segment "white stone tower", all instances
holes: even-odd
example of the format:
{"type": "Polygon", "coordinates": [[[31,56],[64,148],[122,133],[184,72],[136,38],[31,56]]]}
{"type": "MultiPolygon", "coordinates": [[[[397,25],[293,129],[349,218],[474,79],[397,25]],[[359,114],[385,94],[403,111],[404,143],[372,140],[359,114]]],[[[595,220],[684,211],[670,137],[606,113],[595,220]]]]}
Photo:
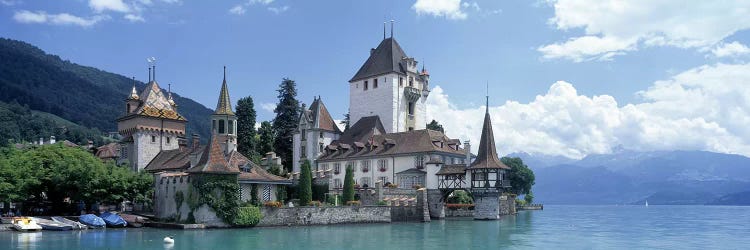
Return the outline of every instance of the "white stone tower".
{"type": "Polygon", "coordinates": [[[377,115],[383,123],[387,133],[393,133],[413,130],[426,129],[426,114],[425,101],[429,94],[429,74],[423,67],[421,73],[417,66],[418,62],[413,58],[407,56],[391,34],[390,38],[384,38],[376,48],[370,50],[370,56],[349,82],[350,88],[350,120],[353,125],[362,117],[377,115]]]}
{"type": "Polygon", "coordinates": [[[132,170],[140,171],[162,150],[179,149],[178,139],[184,137],[187,120],[177,112],[177,106],[171,98],[171,92],[166,97],[152,75],[152,71],[150,67],[149,82],[139,96],[134,85],[126,101],[125,115],[117,119],[119,134],[123,137],[122,142],[121,158],[127,159],[132,170]]]}
{"type": "Polygon", "coordinates": [[[212,119],[212,132],[218,139],[221,145],[225,155],[227,155],[236,149],[237,139],[237,119],[232,109],[232,105],[229,94],[226,81],[226,67],[224,67],[224,76],[216,109],[214,113],[211,117],[212,119]]]}

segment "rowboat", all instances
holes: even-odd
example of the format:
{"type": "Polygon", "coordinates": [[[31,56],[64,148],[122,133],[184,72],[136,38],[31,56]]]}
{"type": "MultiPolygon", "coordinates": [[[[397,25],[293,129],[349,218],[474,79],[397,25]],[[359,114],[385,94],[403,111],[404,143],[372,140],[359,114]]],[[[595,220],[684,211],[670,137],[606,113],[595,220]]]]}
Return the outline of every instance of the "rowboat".
{"type": "Polygon", "coordinates": [[[51,218],[53,221],[69,225],[75,230],[79,230],[88,229],[88,226],[79,222],[78,222],[64,218],[65,217],[56,216],[51,217],[51,218]]]}
{"type": "Polygon", "coordinates": [[[62,231],[71,230],[74,226],[54,221],[37,217],[33,217],[32,220],[42,227],[42,229],[47,230],[58,231],[62,231]]]}
{"type": "Polygon", "coordinates": [[[93,214],[86,214],[80,216],[79,219],[80,222],[86,225],[90,228],[104,228],[107,226],[106,225],[105,221],[101,218],[93,214]]]}
{"type": "Polygon", "coordinates": [[[18,231],[24,232],[35,231],[41,231],[42,227],[35,222],[32,218],[26,217],[14,217],[11,222],[14,229],[18,231]]]}

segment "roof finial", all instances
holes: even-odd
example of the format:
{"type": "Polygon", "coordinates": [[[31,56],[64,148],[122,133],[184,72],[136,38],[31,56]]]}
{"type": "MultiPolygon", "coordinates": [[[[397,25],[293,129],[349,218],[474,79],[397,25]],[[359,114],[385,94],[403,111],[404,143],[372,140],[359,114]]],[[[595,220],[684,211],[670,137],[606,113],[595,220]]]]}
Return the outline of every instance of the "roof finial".
{"type": "Polygon", "coordinates": [[[489,95],[488,86],[488,82],[486,82],[486,113],[489,113],[489,95]]]}
{"type": "Polygon", "coordinates": [[[148,77],[148,82],[151,82],[151,66],[149,66],[148,71],[149,71],[148,74],[149,72],[148,77]]]}
{"type": "Polygon", "coordinates": [[[386,22],[383,22],[383,38],[385,41],[386,37],[386,22]]]}
{"type": "Polygon", "coordinates": [[[153,74],[153,81],[155,81],[155,71],[156,73],[155,67],[156,67],[154,64],[153,68],[153,72],[152,70],[153,74]]]}
{"type": "Polygon", "coordinates": [[[225,79],[223,79],[225,83],[226,79],[226,67],[224,64],[224,73],[222,74],[224,74],[223,78],[225,79]]]}
{"type": "Polygon", "coordinates": [[[393,20],[390,20],[391,26],[391,38],[393,38],[393,34],[394,32],[393,33],[394,26],[393,28],[395,20],[391,19],[393,20]]]}

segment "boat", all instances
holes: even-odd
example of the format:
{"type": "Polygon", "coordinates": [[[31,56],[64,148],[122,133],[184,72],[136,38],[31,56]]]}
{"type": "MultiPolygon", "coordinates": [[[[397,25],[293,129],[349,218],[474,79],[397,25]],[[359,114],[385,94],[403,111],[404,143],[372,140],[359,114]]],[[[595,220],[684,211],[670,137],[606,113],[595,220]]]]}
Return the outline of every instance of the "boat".
{"type": "Polygon", "coordinates": [[[144,223],[146,222],[146,218],[137,215],[127,214],[120,214],[121,217],[127,222],[127,226],[132,227],[138,228],[143,227],[144,223]]]}
{"type": "Polygon", "coordinates": [[[23,232],[36,231],[41,231],[42,227],[39,225],[32,219],[28,217],[14,217],[11,221],[13,229],[23,232]]]}
{"type": "Polygon", "coordinates": [[[647,199],[645,202],[645,206],[648,207],[649,205],[647,199]]]}
{"type": "Polygon", "coordinates": [[[105,221],[101,218],[93,214],[84,214],[86,215],[82,215],[79,217],[79,221],[90,228],[104,228],[107,226],[106,225],[105,221]]]}
{"type": "Polygon", "coordinates": [[[46,230],[59,231],[63,231],[72,230],[73,226],[68,224],[58,222],[51,220],[36,217],[32,217],[32,220],[42,227],[42,229],[46,230]]]}
{"type": "Polygon", "coordinates": [[[65,217],[55,216],[51,217],[51,218],[53,221],[69,225],[71,226],[73,230],[79,230],[88,229],[88,226],[79,222],[78,222],[64,218],[65,217]]]}
{"type": "Polygon", "coordinates": [[[107,226],[112,227],[126,227],[128,223],[120,216],[116,214],[108,212],[106,212],[101,214],[101,217],[107,225],[107,226]]]}

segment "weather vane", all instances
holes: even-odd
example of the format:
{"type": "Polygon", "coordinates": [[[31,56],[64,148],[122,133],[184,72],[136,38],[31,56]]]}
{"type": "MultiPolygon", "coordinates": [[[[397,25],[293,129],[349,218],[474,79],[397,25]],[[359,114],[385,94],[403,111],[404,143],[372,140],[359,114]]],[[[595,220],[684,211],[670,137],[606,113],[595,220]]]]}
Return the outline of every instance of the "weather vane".
{"type": "Polygon", "coordinates": [[[156,62],[156,58],[154,57],[149,57],[146,59],[150,66],[154,66],[156,62]]]}

